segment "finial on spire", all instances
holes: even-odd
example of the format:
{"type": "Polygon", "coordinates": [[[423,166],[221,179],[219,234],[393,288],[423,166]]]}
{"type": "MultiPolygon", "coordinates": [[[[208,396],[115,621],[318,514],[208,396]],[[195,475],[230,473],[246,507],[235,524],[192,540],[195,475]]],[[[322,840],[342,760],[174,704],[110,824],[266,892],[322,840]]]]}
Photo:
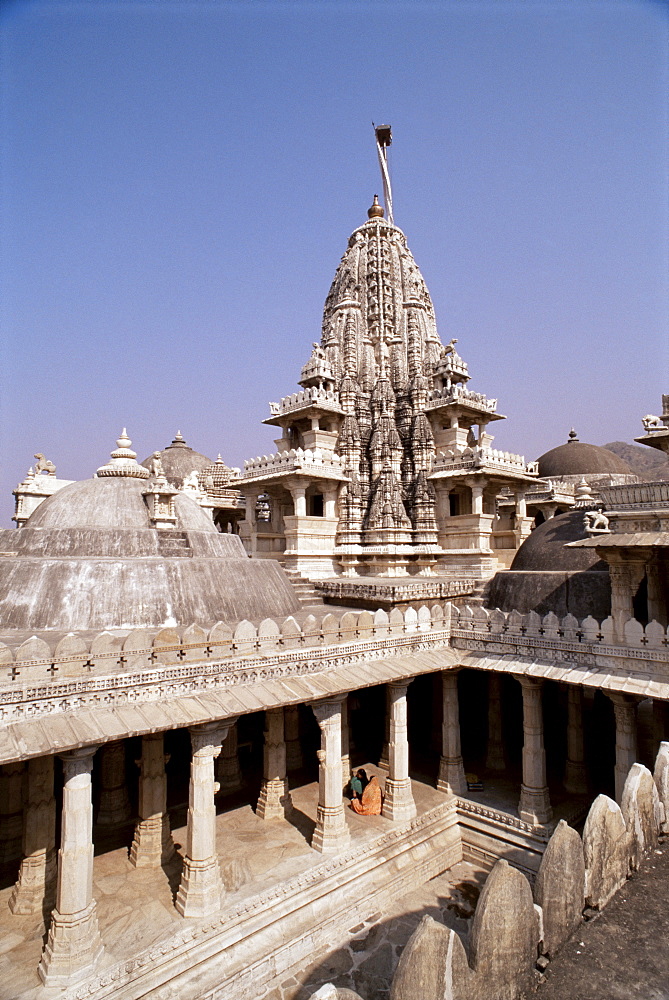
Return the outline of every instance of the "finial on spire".
{"type": "Polygon", "coordinates": [[[382,125],[376,126],[372,123],[374,127],[378,157],[382,175],[386,216],[391,225],[394,225],[392,201],[392,195],[389,172],[387,154],[387,148],[392,144],[392,137],[391,126],[387,125],[382,125]]]}
{"type": "Polygon", "coordinates": [[[383,218],[384,214],[384,210],[380,205],[377,194],[374,194],[374,200],[372,206],[368,210],[368,219],[383,218]]]}
{"type": "Polygon", "coordinates": [[[573,427],[572,427],[569,433],[568,438],[568,443],[574,442],[578,442],[578,437],[577,433],[573,427]]]}
{"type": "Polygon", "coordinates": [[[150,476],[149,470],[139,465],[136,461],[136,453],[131,448],[132,443],[127,434],[125,427],[116,442],[117,446],[116,450],[112,451],[110,461],[97,470],[96,477],[122,477],[146,479],[150,476]]]}

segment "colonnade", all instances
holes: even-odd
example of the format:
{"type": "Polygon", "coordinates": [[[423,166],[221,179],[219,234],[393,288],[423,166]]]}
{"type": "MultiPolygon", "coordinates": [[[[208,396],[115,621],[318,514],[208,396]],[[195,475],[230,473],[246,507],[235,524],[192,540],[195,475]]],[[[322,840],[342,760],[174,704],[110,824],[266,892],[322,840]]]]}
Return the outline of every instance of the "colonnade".
{"type": "MultiPolygon", "coordinates": [[[[47,942],[37,971],[47,986],[67,985],[90,973],[102,951],[93,892],[93,818],[92,773],[94,755],[99,751],[102,789],[98,821],[102,825],[129,820],[131,811],[125,776],[125,749],[121,742],[102,746],[90,745],[60,754],[63,770],[61,842],[56,854],[56,801],[54,795],[54,757],[44,757],[6,766],[0,773],[5,793],[1,832],[15,835],[22,816],[23,859],[8,907],[15,915],[52,910],[47,942]],[[23,787],[26,804],[21,811],[23,787]]],[[[181,878],[174,906],[183,918],[207,918],[219,913],[224,892],[216,844],[216,793],[222,785],[227,792],[241,786],[235,717],[190,726],[191,755],[186,841],[181,878]]],[[[350,774],[347,694],[339,694],[310,704],[320,731],[318,801],[312,848],[323,853],[341,853],[351,841],[342,792],[350,774]]],[[[176,854],[168,819],[164,733],[143,735],[139,771],[139,809],[128,859],[136,868],[160,868],[176,854]]],[[[263,773],[256,813],[264,821],[288,820],[292,807],[287,770],[303,765],[297,705],[265,710],[263,773]]],[[[533,825],[550,823],[552,812],[546,775],[541,680],[518,676],[522,692],[523,718],[522,780],[518,810],[520,818],[533,825]]],[[[392,822],[408,822],[417,814],[410,780],[407,696],[410,678],[387,685],[387,742],[382,756],[388,769],[382,815],[392,822]]],[[[461,743],[457,669],[441,672],[442,728],[437,788],[447,794],[464,795],[467,790],[461,743]]],[[[583,729],[583,697],[581,687],[569,687],[567,699],[567,754],[564,782],[567,792],[580,795],[587,790],[583,729]]],[[[611,694],[616,722],[615,788],[619,800],[626,775],[636,758],[635,700],[624,694],[611,694]]],[[[501,773],[505,767],[502,722],[500,675],[490,674],[488,692],[488,741],[485,767],[501,773]]]]}

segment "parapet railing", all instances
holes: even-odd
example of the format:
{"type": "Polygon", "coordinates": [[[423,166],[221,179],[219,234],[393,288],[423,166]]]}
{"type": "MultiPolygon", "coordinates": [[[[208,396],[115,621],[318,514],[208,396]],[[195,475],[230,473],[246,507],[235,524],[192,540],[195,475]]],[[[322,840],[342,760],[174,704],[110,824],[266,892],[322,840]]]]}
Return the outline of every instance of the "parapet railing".
{"type": "Polygon", "coordinates": [[[0,685],[71,677],[145,670],[154,666],[262,655],[300,648],[335,647],[340,644],[416,634],[421,637],[438,632],[442,641],[447,638],[451,605],[447,603],[407,610],[345,612],[339,617],[328,612],[321,620],[310,614],[300,625],[292,615],[280,622],[267,618],[257,626],[245,619],[232,627],[220,621],[207,631],[196,624],[181,630],[169,627],[158,629],[140,628],[122,632],[105,630],[94,636],[71,633],[62,638],[52,647],[45,639],[35,636],[24,641],[14,650],[0,642],[0,685]]]}
{"type": "Polygon", "coordinates": [[[314,405],[337,412],[341,412],[341,406],[338,393],[330,390],[319,389],[314,387],[290,395],[281,399],[280,403],[269,402],[271,416],[276,416],[309,406],[314,405]]]}
{"type": "Polygon", "coordinates": [[[249,479],[299,469],[315,470],[332,475],[339,480],[345,478],[342,466],[342,458],[334,452],[318,449],[304,449],[298,448],[267,455],[259,456],[244,462],[244,470],[240,478],[249,479]]]}
{"type": "Polygon", "coordinates": [[[484,395],[470,390],[458,388],[457,386],[446,389],[437,389],[429,391],[428,398],[427,409],[433,409],[451,402],[466,402],[486,412],[492,413],[496,411],[498,399],[490,399],[484,395]]]}
{"type": "Polygon", "coordinates": [[[624,624],[622,641],[616,633],[613,619],[608,617],[600,622],[591,615],[580,621],[570,613],[561,619],[551,611],[543,617],[534,611],[525,614],[515,611],[505,613],[497,609],[489,610],[482,607],[452,607],[450,613],[451,633],[452,637],[496,638],[502,636],[516,637],[534,641],[539,645],[548,642],[562,641],[566,644],[579,643],[618,647],[622,649],[647,649],[666,653],[669,660],[669,631],[654,619],[645,625],[634,619],[628,619],[624,624]]]}
{"type": "Polygon", "coordinates": [[[570,614],[561,619],[552,612],[543,617],[535,613],[489,611],[481,607],[457,607],[448,601],[414,608],[354,612],[346,611],[340,616],[328,612],[321,619],[309,614],[300,625],[292,615],[279,622],[268,618],[256,625],[246,619],[233,626],[219,622],[207,630],[195,624],[183,629],[169,627],[102,631],[98,635],[70,633],[52,645],[35,635],[13,648],[0,642],[0,683],[3,687],[82,676],[125,673],[160,666],[231,659],[247,656],[270,656],[286,650],[325,648],[415,634],[423,642],[432,638],[458,647],[458,640],[495,643],[504,640],[545,650],[599,647],[621,655],[645,649],[662,663],[669,662],[669,633],[663,626],[654,620],[645,625],[631,618],[624,625],[622,643],[615,635],[611,617],[599,622],[590,616],[580,621],[570,614]]]}
{"type": "Polygon", "coordinates": [[[437,455],[434,466],[432,471],[478,468],[489,466],[517,471],[530,475],[538,475],[538,462],[532,462],[526,463],[523,456],[491,448],[469,447],[462,452],[441,452],[437,455]]]}

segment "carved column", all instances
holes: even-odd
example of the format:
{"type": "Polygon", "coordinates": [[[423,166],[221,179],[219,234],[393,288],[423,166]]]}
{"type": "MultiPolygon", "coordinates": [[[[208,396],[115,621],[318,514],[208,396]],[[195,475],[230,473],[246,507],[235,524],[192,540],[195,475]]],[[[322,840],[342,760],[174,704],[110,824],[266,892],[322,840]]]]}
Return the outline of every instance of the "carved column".
{"type": "Polygon", "coordinates": [[[311,844],[313,848],[323,853],[338,852],[347,847],[350,841],[350,835],[345,817],[342,794],[341,747],[341,697],[317,702],[311,705],[321,731],[321,748],[318,752],[319,768],[319,796],[316,826],[311,844]]]}
{"type": "Polygon", "coordinates": [[[461,748],[457,678],[457,671],[442,671],[442,701],[443,705],[442,722],[442,747],[437,784],[438,789],[449,794],[460,795],[466,793],[466,783],[461,748]]]}
{"type": "Polygon", "coordinates": [[[385,782],[385,795],[382,812],[386,818],[396,821],[408,821],[416,815],[416,808],[412,793],[411,781],[409,775],[409,753],[407,719],[407,692],[410,681],[394,682],[388,685],[390,696],[389,772],[385,782]]]}
{"type": "Polygon", "coordinates": [[[523,774],[518,812],[522,821],[535,825],[548,823],[552,817],[552,812],[546,778],[546,768],[543,732],[542,695],[542,681],[524,677],[519,679],[522,686],[524,743],[522,755],[522,766],[523,774]]]}
{"type": "Polygon", "coordinates": [[[96,821],[98,825],[119,825],[128,821],[131,816],[131,808],[127,788],[125,752],[125,745],[123,741],[119,741],[103,745],[100,750],[100,781],[101,789],[99,809],[96,821]]]}
{"type": "Polygon", "coordinates": [[[25,767],[22,762],[14,762],[0,767],[0,863],[12,860],[21,856],[22,846],[23,820],[23,786],[25,767]]]}
{"type": "Polygon", "coordinates": [[[55,846],[56,812],[56,802],[54,794],[54,756],[32,758],[27,764],[26,803],[23,820],[23,856],[17,881],[9,901],[9,909],[15,914],[28,914],[49,911],[55,906],[57,875],[57,856],[55,846]]]}
{"type": "Polygon", "coordinates": [[[646,570],[648,585],[648,614],[649,620],[656,620],[665,627],[668,623],[667,613],[668,609],[667,605],[668,599],[661,572],[661,568],[658,557],[654,555],[646,565],[646,570]]]}
{"type": "Polygon", "coordinates": [[[262,786],[256,812],[259,817],[265,820],[285,818],[286,812],[292,807],[286,774],[286,746],[284,738],[284,708],[265,710],[264,755],[264,769],[262,786]]]}
{"type": "Polygon", "coordinates": [[[384,720],[384,740],[380,758],[378,762],[378,766],[387,770],[389,769],[389,762],[390,724],[390,720],[392,708],[391,691],[390,684],[385,684],[385,696],[386,704],[384,720]]]}
{"type": "Polygon", "coordinates": [[[231,794],[242,788],[243,780],[239,761],[238,742],[238,728],[235,722],[229,729],[217,761],[216,769],[221,795],[231,794]]]}
{"type": "Polygon", "coordinates": [[[178,912],[185,917],[205,917],[214,915],[220,910],[222,887],[222,882],[216,848],[216,813],[214,796],[217,788],[214,778],[214,760],[218,756],[229,729],[237,719],[231,719],[224,722],[210,722],[190,728],[192,750],[187,827],[187,845],[181,880],[175,904],[178,912]]]}
{"type": "Polygon", "coordinates": [[[624,625],[626,621],[634,617],[633,608],[633,599],[645,573],[645,567],[644,563],[609,562],[609,573],[611,585],[611,615],[613,622],[615,640],[620,643],[624,643],[624,625]]]}
{"type": "Polygon", "coordinates": [[[486,768],[495,771],[504,771],[506,767],[504,752],[502,717],[501,688],[501,678],[499,674],[491,673],[488,678],[488,737],[486,759],[486,768]]]}
{"type": "Polygon", "coordinates": [[[587,792],[587,774],[585,762],[583,727],[583,692],[579,686],[569,685],[567,690],[568,702],[567,741],[567,758],[565,770],[564,786],[567,791],[573,794],[583,794],[587,792]]]}
{"type": "Polygon", "coordinates": [[[669,703],[657,699],[653,699],[653,731],[654,741],[653,754],[656,755],[659,749],[660,743],[666,740],[669,735],[669,703]]]}
{"type": "Polygon", "coordinates": [[[348,698],[344,697],[342,701],[341,722],[341,731],[342,753],[341,761],[342,769],[342,788],[345,788],[349,781],[351,772],[350,761],[350,745],[349,727],[348,704],[348,698]]]}
{"type": "Polygon", "coordinates": [[[87,746],[62,755],[64,778],[62,814],[61,845],[58,856],[58,878],[56,907],[53,911],[47,940],[38,969],[42,981],[49,987],[63,987],[91,973],[103,950],[99,933],[95,901],[92,894],[94,849],[92,838],[92,822],[91,773],[96,746],[87,746]]]}
{"type": "Polygon", "coordinates": [[[306,484],[294,484],[289,485],[289,489],[294,503],[294,512],[295,516],[306,516],[306,484]]]}
{"type": "Polygon", "coordinates": [[[300,740],[299,725],[299,706],[286,706],[284,709],[284,722],[286,749],[286,765],[288,771],[300,769],[303,765],[303,758],[300,740]]]}
{"type": "Polygon", "coordinates": [[[471,492],[472,514],[479,515],[483,515],[483,497],[484,487],[483,485],[473,484],[471,487],[471,492]]]}
{"type": "Polygon", "coordinates": [[[136,826],[129,857],[132,864],[136,867],[150,867],[157,868],[169,860],[175,853],[167,811],[167,784],[165,766],[169,759],[164,752],[164,733],[155,733],[142,736],[142,757],[138,763],[140,767],[139,790],[139,819],[136,826]]]}
{"type": "Polygon", "coordinates": [[[620,804],[622,800],[622,794],[625,782],[630,769],[637,759],[636,702],[630,695],[609,692],[608,696],[613,703],[614,708],[616,731],[615,762],[615,800],[620,804]]]}
{"type": "Polygon", "coordinates": [[[336,505],[338,494],[338,487],[325,491],[324,496],[324,516],[327,518],[332,518],[336,517],[336,505]]]}

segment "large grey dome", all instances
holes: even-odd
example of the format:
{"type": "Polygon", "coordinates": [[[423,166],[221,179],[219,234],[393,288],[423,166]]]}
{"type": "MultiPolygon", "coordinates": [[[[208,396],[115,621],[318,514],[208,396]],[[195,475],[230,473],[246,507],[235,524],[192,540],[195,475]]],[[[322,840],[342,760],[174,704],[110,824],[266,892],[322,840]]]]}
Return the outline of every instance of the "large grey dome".
{"type": "Polygon", "coordinates": [[[597,555],[594,549],[580,548],[565,548],[567,543],[588,537],[584,523],[584,511],[580,509],[573,509],[565,513],[549,519],[534,529],[518,550],[511,565],[511,571],[582,571],[592,569],[606,571],[607,566],[597,555]]]}
{"type": "Polygon", "coordinates": [[[605,448],[576,440],[570,436],[570,440],[564,444],[553,448],[538,458],[538,471],[540,477],[560,478],[576,476],[601,475],[629,476],[635,478],[630,467],[622,458],[605,448]]]}
{"type": "Polygon", "coordinates": [[[4,585],[0,600],[0,629],[81,630],[199,623],[203,626],[221,620],[233,622],[246,618],[284,617],[299,609],[299,602],[282,568],[274,561],[250,561],[237,535],[219,533],[206,513],[195,501],[180,493],[174,496],[176,524],[161,530],[151,522],[147,494],[153,487],[147,471],[137,464],[128,439],[121,437],[122,445],[94,478],[69,485],[43,502],[22,528],[0,530],[4,585]]]}
{"type": "Polygon", "coordinates": [[[496,574],[489,584],[486,605],[508,612],[515,609],[523,614],[533,610],[543,615],[552,611],[561,617],[569,613],[580,619],[591,615],[600,621],[610,613],[610,583],[607,564],[600,560],[593,549],[566,548],[566,543],[587,537],[584,520],[584,509],[578,508],[552,518],[535,528],[516,553],[510,569],[496,574]]]}

